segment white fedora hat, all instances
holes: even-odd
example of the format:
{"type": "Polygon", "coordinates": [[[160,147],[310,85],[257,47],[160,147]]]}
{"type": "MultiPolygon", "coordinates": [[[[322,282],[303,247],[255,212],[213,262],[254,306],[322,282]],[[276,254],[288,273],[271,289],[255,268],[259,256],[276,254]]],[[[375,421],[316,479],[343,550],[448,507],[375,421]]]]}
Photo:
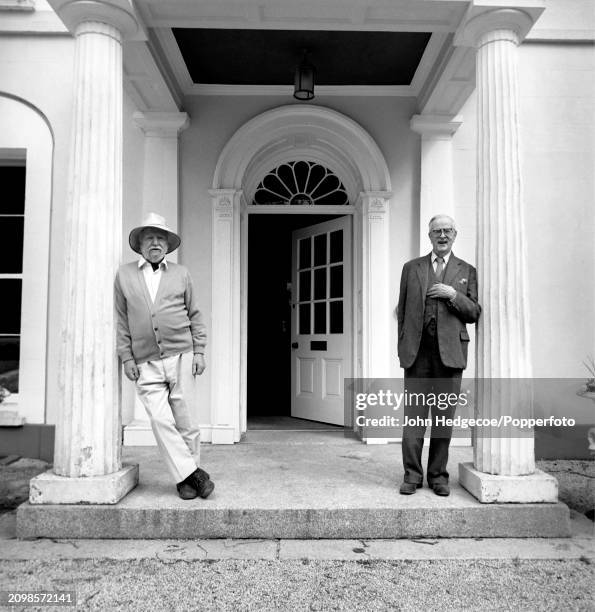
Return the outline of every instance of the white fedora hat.
{"type": "Polygon", "coordinates": [[[141,226],[134,228],[129,235],[129,242],[131,249],[140,254],[140,236],[142,231],[146,228],[152,228],[160,230],[166,233],[168,244],[168,254],[178,248],[181,242],[180,238],[177,234],[167,227],[164,217],[152,212],[147,215],[141,226]]]}

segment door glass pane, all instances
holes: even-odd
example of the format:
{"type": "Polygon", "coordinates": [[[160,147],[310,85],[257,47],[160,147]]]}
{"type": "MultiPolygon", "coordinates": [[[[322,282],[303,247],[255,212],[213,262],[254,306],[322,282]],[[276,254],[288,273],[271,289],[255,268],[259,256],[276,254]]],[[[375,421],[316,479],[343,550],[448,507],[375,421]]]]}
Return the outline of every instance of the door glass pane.
{"type": "Polygon", "coordinates": [[[0,258],[0,273],[18,274],[22,273],[23,251],[23,237],[24,217],[13,217],[0,215],[0,235],[2,235],[5,247],[5,256],[0,258]]]}
{"type": "Polygon", "coordinates": [[[311,267],[311,239],[310,237],[301,239],[299,241],[299,268],[302,269],[306,268],[311,267]]]}
{"type": "Polygon", "coordinates": [[[299,296],[298,301],[302,302],[307,301],[311,299],[311,270],[299,272],[299,296]]]}
{"type": "Polygon", "coordinates": [[[330,302],[330,334],[336,333],[338,334],[343,333],[343,300],[339,300],[330,302]]]}
{"type": "Polygon", "coordinates": [[[327,270],[325,266],[325,268],[314,269],[314,299],[317,300],[322,299],[326,299],[326,276],[327,270]]]}
{"type": "Polygon", "coordinates": [[[330,263],[335,263],[343,261],[343,230],[338,230],[330,233],[330,263]]]}
{"type": "Polygon", "coordinates": [[[0,334],[19,334],[21,325],[21,295],[22,283],[21,279],[0,279],[0,296],[2,296],[2,311],[3,315],[0,319],[0,334]]]}
{"type": "Polygon", "coordinates": [[[327,238],[326,234],[321,234],[314,237],[314,266],[325,265],[327,262],[327,238]]]}
{"type": "Polygon", "coordinates": [[[18,393],[18,374],[20,347],[20,340],[18,336],[0,336],[0,386],[6,388],[10,393],[18,393]]]}
{"type": "Polygon", "coordinates": [[[336,298],[343,297],[343,266],[341,265],[330,267],[330,298],[336,298]]]}
{"type": "Polygon", "coordinates": [[[314,334],[326,334],[326,302],[318,302],[314,304],[314,334]]]}
{"type": "Polygon", "coordinates": [[[311,332],[311,315],[310,310],[311,306],[309,302],[308,304],[299,304],[299,334],[304,335],[309,335],[311,332]]]}

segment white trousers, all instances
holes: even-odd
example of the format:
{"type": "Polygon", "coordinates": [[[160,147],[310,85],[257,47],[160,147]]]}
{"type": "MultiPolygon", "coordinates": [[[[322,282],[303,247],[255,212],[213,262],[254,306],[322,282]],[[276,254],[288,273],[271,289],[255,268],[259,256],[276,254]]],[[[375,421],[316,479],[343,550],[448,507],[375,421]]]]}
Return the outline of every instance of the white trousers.
{"type": "Polygon", "coordinates": [[[140,375],[136,382],[137,393],[147,412],[162,458],[176,483],[181,482],[200,465],[200,430],[194,424],[184,397],[192,377],[191,373],[192,353],[188,353],[138,364],[140,375]]]}

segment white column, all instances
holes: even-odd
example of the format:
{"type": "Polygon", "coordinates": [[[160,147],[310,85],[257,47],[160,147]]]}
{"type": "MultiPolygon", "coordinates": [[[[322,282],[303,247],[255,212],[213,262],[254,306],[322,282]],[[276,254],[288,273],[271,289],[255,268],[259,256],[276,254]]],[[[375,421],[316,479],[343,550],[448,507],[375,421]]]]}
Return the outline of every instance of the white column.
{"type": "Polygon", "coordinates": [[[452,137],[462,123],[462,119],[458,116],[453,118],[441,115],[414,115],[410,122],[411,129],[422,136],[421,141],[421,170],[419,228],[420,233],[419,246],[419,251],[421,255],[428,253],[428,221],[437,214],[445,214],[454,218],[454,198],[452,137]]]}
{"type": "Polygon", "coordinates": [[[212,295],[210,344],[211,350],[211,441],[215,444],[232,444],[240,439],[239,421],[240,401],[240,205],[241,191],[230,189],[216,189],[209,192],[212,199],[212,295]]]}
{"type": "Polygon", "coordinates": [[[362,378],[381,378],[390,376],[391,343],[390,326],[390,316],[394,309],[389,292],[390,259],[389,254],[389,205],[391,193],[386,192],[365,192],[360,194],[358,205],[362,210],[362,306],[362,378]]]}
{"type": "MultiPolygon", "coordinates": [[[[527,417],[532,415],[530,335],[521,163],[519,136],[519,83],[517,67],[517,49],[521,36],[531,22],[529,17],[520,11],[503,10],[490,12],[474,19],[467,26],[477,46],[477,261],[479,285],[479,300],[483,310],[478,326],[476,410],[480,418],[527,417]]],[[[479,430],[475,438],[474,465],[460,465],[460,483],[483,502],[533,502],[557,500],[557,481],[535,469],[533,431],[524,436],[514,427],[479,430]]]]}
{"type": "Polygon", "coordinates": [[[69,19],[74,21],[75,50],[74,95],[68,194],[64,277],[62,339],[59,383],[61,400],[56,429],[54,470],[31,480],[30,503],[115,503],[138,483],[138,466],[121,466],[121,433],[119,367],[115,350],[115,314],[113,298],[113,281],[121,257],[122,194],[122,31],[132,27],[135,20],[121,9],[99,3],[73,2],[67,10],[69,19]],[[91,11],[91,18],[85,10],[98,4],[102,11],[91,11]]]}
{"type": "MultiPolygon", "coordinates": [[[[155,212],[163,216],[174,231],[178,230],[179,202],[179,172],[178,167],[179,133],[189,125],[188,114],[181,112],[134,112],[133,119],[142,130],[145,136],[144,149],[144,170],[142,219],[150,212],[155,212]]],[[[124,444],[134,446],[155,446],[156,442],[143,405],[135,394],[134,419],[124,430],[124,444]]],[[[177,251],[168,255],[168,260],[177,261],[177,251]]]]}

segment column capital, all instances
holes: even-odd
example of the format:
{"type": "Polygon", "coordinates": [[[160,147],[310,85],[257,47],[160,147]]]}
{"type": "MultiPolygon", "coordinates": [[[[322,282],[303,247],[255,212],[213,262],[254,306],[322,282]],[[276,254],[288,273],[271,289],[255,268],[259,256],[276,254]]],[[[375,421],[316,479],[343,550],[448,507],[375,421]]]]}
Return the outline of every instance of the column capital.
{"type": "Polygon", "coordinates": [[[86,22],[99,22],[107,24],[117,29],[125,40],[147,40],[140,18],[134,9],[131,0],[47,0],[70,32],[74,34],[80,24],[86,22]]]}
{"type": "Polygon", "coordinates": [[[232,189],[209,189],[208,192],[211,197],[214,203],[220,206],[232,206],[235,200],[242,195],[243,191],[231,188],[232,189]]]}
{"type": "Polygon", "coordinates": [[[209,194],[211,197],[214,219],[232,219],[236,211],[239,211],[239,204],[243,191],[234,189],[210,189],[209,194]]]}
{"type": "Polygon", "coordinates": [[[450,140],[463,122],[463,118],[459,115],[452,117],[448,115],[426,115],[422,114],[412,116],[410,123],[410,129],[426,138],[430,138],[434,140],[450,140]]]}
{"type": "Polygon", "coordinates": [[[393,193],[388,191],[368,191],[360,193],[355,205],[358,210],[364,209],[366,213],[375,213],[373,212],[381,213],[388,212],[389,203],[393,193]]]}
{"type": "Polygon", "coordinates": [[[454,44],[458,46],[479,47],[488,42],[504,39],[519,45],[530,30],[543,9],[537,10],[510,8],[502,9],[490,10],[476,14],[470,13],[461,25],[455,35],[454,44]]]}
{"type": "Polygon", "coordinates": [[[188,114],[184,112],[164,112],[152,111],[142,112],[138,111],[133,113],[133,118],[135,122],[147,136],[151,136],[177,138],[178,134],[185,129],[190,123],[188,114]]]}

